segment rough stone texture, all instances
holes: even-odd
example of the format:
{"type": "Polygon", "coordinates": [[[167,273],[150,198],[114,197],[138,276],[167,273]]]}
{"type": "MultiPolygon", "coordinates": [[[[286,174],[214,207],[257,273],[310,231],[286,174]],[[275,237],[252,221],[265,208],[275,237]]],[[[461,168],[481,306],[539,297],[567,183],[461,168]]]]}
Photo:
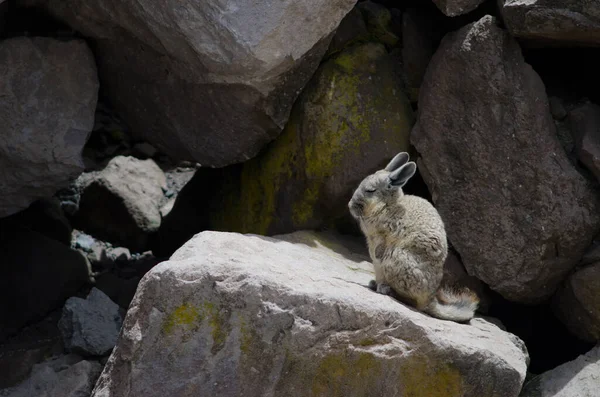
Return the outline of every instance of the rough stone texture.
{"type": "Polygon", "coordinates": [[[87,36],[95,39],[103,85],[115,106],[136,135],[176,158],[194,159],[203,165],[218,167],[247,160],[279,134],[287,120],[292,104],[318,65],[335,29],[357,0],[318,0],[306,3],[293,0],[269,1],[220,0],[212,2],[183,2],[176,0],[153,0],[142,3],[134,0],[113,1],[110,5],[82,0],[22,0],[26,4],[40,4],[87,36]]]}
{"type": "Polygon", "coordinates": [[[0,123],[0,186],[0,217],[11,215],[25,208],[37,199],[50,196],[84,171],[81,151],[92,129],[98,89],[98,79],[93,55],[83,40],[61,41],[48,38],[31,38],[19,37],[0,41],[0,123]]]}
{"type": "Polygon", "coordinates": [[[569,45],[592,45],[597,46],[600,42],[600,9],[596,0],[499,0],[502,16],[508,30],[515,36],[526,39],[569,45]]]}
{"type": "Polygon", "coordinates": [[[161,221],[160,209],[166,188],[166,176],[153,160],[140,160],[133,157],[118,156],[112,159],[103,170],[82,175],[78,178],[77,183],[81,190],[81,198],[75,220],[75,226],[98,238],[106,240],[118,245],[122,245],[139,253],[144,250],[148,234],[154,232],[159,228],[161,221]]]}
{"type": "Polygon", "coordinates": [[[33,366],[55,355],[59,355],[63,353],[63,346],[57,324],[60,317],[60,310],[56,310],[41,321],[23,329],[14,337],[0,344],[0,390],[15,386],[24,381],[31,373],[33,366]]]}
{"type": "Polygon", "coordinates": [[[373,276],[371,265],[339,244],[316,234],[301,232],[283,238],[292,242],[252,235],[246,236],[233,233],[204,232],[197,235],[168,260],[153,268],[142,280],[127,315],[119,341],[91,396],[98,397],[162,395],[251,396],[459,396],[517,396],[525,375],[527,357],[522,341],[482,319],[474,319],[467,325],[433,319],[368,289],[366,285],[373,276]]]}
{"type": "Polygon", "coordinates": [[[508,33],[497,27],[495,19],[487,16],[445,37],[428,68],[420,94],[418,121],[411,135],[412,142],[422,156],[417,164],[446,225],[448,235],[469,273],[480,279],[509,300],[533,303],[549,297],[566,274],[578,261],[600,227],[600,209],[599,196],[569,162],[558,140],[542,81],[522,57],[520,48],[508,33]]]}
{"type": "Polygon", "coordinates": [[[600,262],[597,262],[579,269],[568,278],[558,291],[556,295],[553,299],[554,310],[558,318],[566,325],[570,332],[582,339],[591,342],[596,342],[600,340],[600,262]]]}
{"type": "Polygon", "coordinates": [[[389,9],[382,5],[369,0],[358,3],[356,7],[360,10],[364,17],[367,29],[370,35],[370,39],[384,44],[389,47],[395,46],[399,41],[399,37],[400,31],[394,31],[399,29],[395,29],[393,18],[389,9]]]}
{"type": "Polygon", "coordinates": [[[109,297],[97,288],[93,288],[85,300],[77,297],[70,297],[63,308],[63,313],[59,323],[59,328],[67,351],[84,355],[101,356],[109,353],[116,343],[122,322],[119,312],[119,306],[112,301],[109,297]]]}
{"type": "Polygon", "coordinates": [[[68,355],[53,358],[43,363],[34,366],[31,376],[21,384],[12,388],[0,390],[0,396],[7,397],[81,397],[89,396],[92,389],[99,375],[102,370],[102,366],[96,362],[83,360],[79,357],[74,355],[68,355]]]}
{"type": "Polygon", "coordinates": [[[486,0],[433,0],[436,6],[446,15],[452,17],[460,15],[465,14],[476,9],[476,8],[486,0]]]}
{"type": "Polygon", "coordinates": [[[0,341],[17,331],[24,326],[43,317],[51,311],[60,307],[67,298],[71,296],[89,280],[89,263],[82,255],[57,241],[35,232],[15,227],[8,228],[0,225],[0,286],[0,318],[2,322],[0,329],[0,341]]]}
{"type": "Polygon", "coordinates": [[[419,89],[421,85],[427,66],[430,61],[435,49],[435,26],[433,26],[431,15],[422,15],[418,9],[410,8],[403,12],[402,17],[402,67],[407,88],[411,101],[417,102],[419,89]]]}
{"type": "Polygon", "coordinates": [[[361,12],[358,7],[354,7],[341,21],[329,45],[326,56],[342,51],[348,46],[369,40],[369,34],[365,20],[361,12]]]}
{"type": "Polygon", "coordinates": [[[588,102],[585,104],[569,112],[569,121],[571,125],[571,131],[575,141],[575,146],[577,155],[580,161],[600,180],[600,106],[588,102]]]}
{"type": "Polygon", "coordinates": [[[520,397],[593,397],[598,395],[598,379],[600,371],[600,346],[597,346],[584,355],[580,356],[576,359],[561,365],[534,378],[525,385],[520,397]]]}
{"type": "Polygon", "coordinates": [[[296,104],[284,132],[256,158],[243,164],[241,170],[234,168],[227,172],[223,182],[229,190],[216,198],[218,202],[213,205],[209,229],[266,234],[276,234],[295,230],[316,228],[337,218],[348,215],[347,203],[353,191],[364,176],[385,165],[386,161],[398,152],[409,150],[409,134],[414,120],[412,110],[394,70],[394,65],[382,44],[366,43],[346,50],[322,64],[296,104]]]}

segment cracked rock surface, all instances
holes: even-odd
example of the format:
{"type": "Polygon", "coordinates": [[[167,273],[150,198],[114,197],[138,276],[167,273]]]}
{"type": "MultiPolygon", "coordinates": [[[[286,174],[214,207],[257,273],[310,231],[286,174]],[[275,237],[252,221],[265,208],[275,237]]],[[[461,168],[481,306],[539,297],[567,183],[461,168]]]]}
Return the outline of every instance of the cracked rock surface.
{"type": "Polygon", "coordinates": [[[233,233],[202,232],[179,249],[169,260],[158,265],[144,276],[129,309],[119,340],[92,395],[98,397],[161,395],[277,396],[334,395],[354,396],[375,395],[398,396],[420,395],[437,396],[517,396],[524,379],[528,356],[522,341],[481,318],[472,319],[469,325],[437,320],[369,290],[366,286],[373,276],[372,267],[363,255],[353,253],[330,235],[302,232],[271,238],[233,233]]]}

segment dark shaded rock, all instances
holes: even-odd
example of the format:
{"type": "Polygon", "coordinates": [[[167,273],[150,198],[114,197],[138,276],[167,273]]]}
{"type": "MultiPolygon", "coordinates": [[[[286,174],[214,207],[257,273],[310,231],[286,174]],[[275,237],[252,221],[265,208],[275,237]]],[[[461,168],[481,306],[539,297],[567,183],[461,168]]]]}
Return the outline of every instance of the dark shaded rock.
{"type": "Polygon", "coordinates": [[[141,5],[135,0],[125,0],[114,3],[110,7],[81,0],[22,0],[23,4],[41,5],[82,33],[95,40],[103,88],[136,137],[149,142],[174,158],[194,160],[205,166],[220,167],[249,159],[280,133],[287,120],[292,104],[318,65],[338,24],[357,0],[320,0],[305,4],[290,0],[253,2],[244,4],[228,3],[211,4],[203,2],[182,3],[175,0],[154,0],[141,5]]]}
{"type": "Polygon", "coordinates": [[[77,181],[81,191],[81,198],[78,211],[75,216],[74,223],[77,227],[94,236],[118,245],[124,246],[134,251],[140,252],[144,250],[148,235],[159,228],[161,221],[160,208],[164,199],[163,190],[166,190],[166,178],[163,172],[153,160],[141,160],[131,157],[118,156],[112,159],[102,171],[83,174],[77,181]]]}
{"type": "Polygon", "coordinates": [[[380,4],[367,0],[368,1],[359,2],[356,7],[360,10],[364,17],[366,23],[366,27],[371,39],[386,45],[388,47],[393,47],[400,41],[401,29],[400,27],[395,25],[392,14],[388,8],[380,4]]]}
{"type": "Polygon", "coordinates": [[[465,14],[474,10],[481,4],[486,0],[432,0],[441,12],[442,11],[445,15],[452,17],[460,15],[465,14]]]}
{"type": "Polygon", "coordinates": [[[579,269],[569,276],[565,282],[557,292],[553,300],[553,307],[558,318],[566,325],[570,332],[583,340],[590,342],[596,342],[600,341],[600,261],[579,269]]]}
{"type": "Polygon", "coordinates": [[[571,130],[575,143],[576,152],[579,159],[596,177],[600,182],[600,106],[588,102],[585,104],[572,110],[569,114],[569,119],[571,126],[571,130]]]}
{"type": "Polygon", "coordinates": [[[68,297],[74,295],[89,279],[89,265],[86,259],[79,253],[59,242],[32,231],[18,228],[4,228],[0,226],[0,270],[3,274],[0,278],[0,316],[3,325],[0,329],[0,341],[17,331],[24,326],[42,318],[51,311],[61,306],[68,297]]]}
{"type": "Polygon", "coordinates": [[[98,81],[94,58],[86,43],[82,40],[61,41],[44,37],[31,38],[19,37],[0,41],[0,68],[3,74],[0,80],[0,122],[0,190],[2,194],[0,201],[0,217],[8,216],[28,207],[35,200],[50,196],[79,175],[84,168],[81,152],[92,129],[98,89],[98,81]]]}
{"type": "Polygon", "coordinates": [[[66,301],[59,324],[59,328],[67,351],[88,356],[100,356],[108,354],[115,346],[122,322],[118,307],[108,296],[94,286],[86,299],[71,297],[66,301]]]}
{"type": "Polygon", "coordinates": [[[26,209],[18,213],[0,220],[1,223],[13,225],[17,227],[23,227],[32,230],[52,239],[54,239],[66,245],[70,245],[72,229],[68,220],[63,212],[59,201],[54,198],[48,198],[35,201],[26,209]]]}
{"type": "Polygon", "coordinates": [[[358,7],[354,7],[341,21],[329,45],[326,55],[330,55],[341,51],[347,47],[356,44],[367,41],[370,39],[366,24],[365,19],[358,7]]]}
{"type": "Polygon", "coordinates": [[[516,37],[538,41],[544,43],[550,43],[568,45],[592,45],[597,46],[600,42],[600,8],[595,0],[499,0],[502,16],[508,30],[516,37]]]}
{"type": "Polygon", "coordinates": [[[65,355],[52,358],[40,364],[34,366],[31,376],[19,385],[8,389],[0,390],[0,395],[8,397],[30,397],[34,396],[45,397],[78,397],[89,396],[92,389],[102,370],[102,366],[98,362],[82,360],[81,357],[74,355],[65,355]]]}
{"type": "Polygon", "coordinates": [[[420,94],[418,122],[412,133],[412,142],[420,153],[419,168],[446,225],[449,238],[468,271],[510,300],[529,303],[538,302],[551,296],[562,279],[576,264],[600,228],[600,202],[598,194],[570,163],[557,138],[543,83],[537,74],[523,60],[519,46],[509,34],[498,27],[494,18],[488,16],[446,36],[430,63],[420,94]]]}

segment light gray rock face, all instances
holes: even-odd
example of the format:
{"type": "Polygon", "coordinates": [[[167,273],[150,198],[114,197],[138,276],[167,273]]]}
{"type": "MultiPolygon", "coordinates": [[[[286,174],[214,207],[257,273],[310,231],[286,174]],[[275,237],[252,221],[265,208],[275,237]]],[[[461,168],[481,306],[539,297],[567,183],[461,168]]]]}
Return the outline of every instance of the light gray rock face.
{"type": "Polygon", "coordinates": [[[51,359],[43,363],[34,366],[30,377],[19,385],[12,388],[0,390],[0,396],[7,397],[88,397],[103,367],[98,362],[82,360],[79,356],[74,355],[68,355],[51,359]]]}
{"type": "Polygon", "coordinates": [[[422,156],[418,163],[420,171],[432,195],[433,200],[446,225],[448,235],[470,275],[475,276],[511,301],[534,303],[550,297],[569,271],[575,266],[600,228],[600,196],[577,171],[569,161],[557,137],[543,82],[531,67],[524,62],[519,46],[508,33],[497,26],[494,18],[487,16],[446,36],[429,65],[420,93],[418,121],[411,134],[411,141],[422,156]]]}
{"type": "Polygon", "coordinates": [[[600,8],[596,0],[499,0],[502,15],[508,30],[515,36],[526,39],[570,45],[600,45],[600,8]]]}
{"type": "Polygon", "coordinates": [[[166,176],[153,160],[139,160],[133,157],[117,156],[111,160],[105,168],[100,171],[83,174],[77,179],[77,184],[81,190],[81,198],[75,218],[76,225],[85,231],[97,237],[119,245],[123,245],[135,251],[143,251],[149,233],[156,231],[161,223],[160,209],[166,188],[166,176]]]}
{"type": "Polygon", "coordinates": [[[109,4],[79,0],[25,0],[24,3],[43,5],[54,14],[96,41],[100,73],[106,90],[112,102],[136,135],[175,157],[193,159],[205,166],[222,166],[246,160],[255,155],[262,146],[277,136],[287,120],[293,102],[320,62],[334,31],[357,0],[317,0],[306,3],[293,0],[263,1],[222,0],[208,2],[182,2],[178,0],[153,0],[142,3],[134,0],[117,0],[109,4]]]}
{"type": "Polygon", "coordinates": [[[0,80],[0,188],[2,194],[0,201],[0,218],[20,211],[37,199],[50,196],[80,174],[84,168],[81,152],[93,127],[98,88],[98,79],[93,55],[83,40],[61,41],[49,38],[29,38],[19,37],[0,41],[0,69],[2,73],[0,80]]]}
{"type": "Polygon", "coordinates": [[[482,319],[474,319],[467,325],[433,319],[368,289],[366,285],[373,276],[371,264],[345,248],[340,242],[315,233],[301,232],[275,238],[232,233],[202,232],[189,241],[166,262],[161,263],[144,276],[129,309],[120,338],[93,392],[94,397],[165,395],[248,396],[415,396],[517,396],[524,378],[528,358],[523,342],[482,319]]]}
{"type": "Polygon", "coordinates": [[[570,362],[561,365],[534,378],[525,385],[520,397],[594,397],[598,395],[598,380],[600,376],[600,346],[597,346],[587,353],[570,362]]]}
{"type": "Polygon", "coordinates": [[[109,297],[97,288],[92,289],[86,300],[76,297],[70,297],[63,308],[63,313],[59,323],[59,328],[67,351],[85,355],[100,356],[107,354],[115,346],[122,322],[118,305],[111,301],[109,297]]]}
{"type": "Polygon", "coordinates": [[[453,17],[460,15],[465,14],[476,9],[478,6],[484,2],[484,0],[432,0],[436,5],[445,15],[453,17]]]}

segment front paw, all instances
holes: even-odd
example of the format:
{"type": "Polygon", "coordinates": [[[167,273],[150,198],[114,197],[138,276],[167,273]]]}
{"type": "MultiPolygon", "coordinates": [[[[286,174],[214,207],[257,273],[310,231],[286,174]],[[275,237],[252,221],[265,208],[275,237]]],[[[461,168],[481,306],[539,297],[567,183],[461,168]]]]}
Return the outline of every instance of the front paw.
{"type": "Polygon", "coordinates": [[[377,285],[377,287],[376,292],[383,295],[388,295],[388,296],[392,294],[392,290],[390,286],[386,284],[382,283],[381,283],[377,285]]]}
{"type": "Polygon", "coordinates": [[[368,283],[368,288],[372,290],[373,291],[377,291],[377,282],[374,280],[370,280],[369,285],[368,283]]]}

